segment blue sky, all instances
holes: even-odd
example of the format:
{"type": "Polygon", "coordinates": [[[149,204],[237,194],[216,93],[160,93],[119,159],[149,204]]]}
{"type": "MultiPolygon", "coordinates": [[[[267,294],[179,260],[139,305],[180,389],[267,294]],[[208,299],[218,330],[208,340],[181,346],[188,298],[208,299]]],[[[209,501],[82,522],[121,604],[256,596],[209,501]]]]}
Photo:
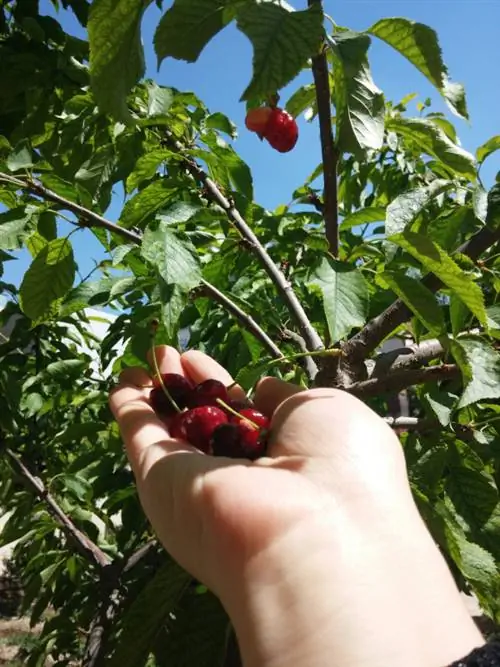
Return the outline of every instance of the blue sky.
{"type": "MultiPolygon", "coordinates": [[[[279,154],[244,128],[245,105],[238,100],[250,78],[252,51],[249,41],[232,26],[221,33],[207,46],[196,63],[189,64],[169,59],[164,61],[158,73],[151,40],[162,12],[153,4],[147,11],[143,24],[143,37],[148,68],[147,75],[161,84],[194,91],[212,111],[222,111],[237,124],[240,134],[234,146],[253,171],[256,201],[269,208],[288,202],[294,189],[301,184],[321,160],[317,126],[299,119],[300,134],[299,141],[292,154],[279,154]]],[[[381,18],[389,16],[403,16],[430,25],[438,32],[445,59],[452,78],[466,85],[471,123],[454,118],[463,147],[471,151],[492,136],[500,133],[500,77],[497,70],[500,57],[500,0],[325,0],[325,9],[337,23],[355,30],[363,30],[381,18]]],[[[435,90],[420,73],[390,47],[374,39],[370,52],[374,81],[384,91],[386,98],[398,101],[408,93],[418,93],[420,100],[431,97],[433,111],[448,111],[435,90]]],[[[99,246],[86,231],[79,239],[77,257],[81,272],[85,274],[92,266],[94,257],[98,257],[99,246]]],[[[18,284],[29,260],[23,252],[18,262],[7,262],[4,279],[18,284]]],[[[500,168],[500,152],[489,157],[481,172],[485,183],[490,186],[500,168]]],[[[82,30],[71,13],[60,13],[59,19],[66,30],[82,36],[82,30]]],[[[310,78],[304,74],[282,91],[282,99],[286,100],[299,84],[307,83],[310,78]]],[[[117,220],[122,203],[121,196],[116,196],[107,214],[110,219],[117,220]]],[[[55,14],[49,0],[41,0],[42,11],[55,14]]],[[[306,1],[291,0],[295,8],[305,8],[306,1]]]]}

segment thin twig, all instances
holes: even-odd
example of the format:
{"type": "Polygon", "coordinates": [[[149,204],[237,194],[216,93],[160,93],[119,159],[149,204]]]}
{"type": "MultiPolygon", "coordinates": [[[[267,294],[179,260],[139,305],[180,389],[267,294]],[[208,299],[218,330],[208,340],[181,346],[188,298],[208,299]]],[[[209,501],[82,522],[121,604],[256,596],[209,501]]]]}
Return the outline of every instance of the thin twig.
{"type": "MultiPolygon", "coordinates": [[[[370,321],[365,327],[348,341],[344,347],[344,352],[349,361],[358,361],[367,358],[388,335],[412,316],[412,312],[401,299],[397,299],[378,316],[370,321]]],[[[500,240],[500,229],[492,230],[484,226],[480,231],[459,247],[456,252],[467,256],[475,260],[486,250],[500,240]]],[[[422,282],[430,291],[435,292],[441,288],[442,283],[437,276],[430,274],[422,282]]]]}
{"type": "Polygon", "coordinates": [[[48,491],[40,479],[34,476],[22,461],[8,446],[4,451],[14,466],[27,484],[46,505],[49,512],[58,522],[61,526],[66,535],[75,545],[77,551],[89,561],[101,569],[110,565],[111,561],[109,557],[81,531],[77,527],[59,506],[53,497],[48,491]]]}
{"type": "MultiPolygon", "coordinates": [[[[142,239],[140,234],[122,227],[69,200],[64,198],[49,190],[40,184],[33,181],[25,181],[0,173],[0,178],[22,189],[38,195],[48,200],[56,202],[65,209],[73,212],[90,227],[102,227],[140,246],[142,239]]],[[[203,279],[201,282],[207,294],[220,303],[258,339],[268,350],[274,358],[284,357],[279,349],[260,326],[238,306],[209,282],[203,279]]]]}
{"type": "MultiPolygon", "coordinates": [[[[312,58],[312,71],[315,85],[322,154],[324,186],[323,203],[323,215],[325,223],[325,232],[330,252],[334,257],[338,256],[339,246],[337,173],[339,156],[334,140],[331,115],[331,99],[328,64],[325,50],[312,58]]],[[[308,6],[318,5],[322,8],[322,0],[308,0],[308,6]]]]}
{"type": "Polygon", "coordinates": [[[354,383],[344,388],[344,390],[357,396],[363,398],[397,392],[411,386],[428,382],[454,379],[460,377],[460,369],[454,364],[444,364],[440,365],[419,369],[402,370],[390,373],[383,377],[370,379],[354,383]]]}
{"type": "MultiPolygon", "coordinates": [[[[238,231],[258,260],[268,275],[286,304],[291,315],[297,324],[308,346],[308,350],[312,351],[324,347],[322,340],[310,321],[291,285],[283,273],[271,258],[255,234],[243,218],[233,203],[226,198],[215,183],[195,161],[186,157],[184,161],[185,167],[196,181],[203,184],[206,194],[223,209],[227,217],[238,231]]],[[[182,154],[184,147],[167,130],[166,137],[171,145],[182,154]]]]}
{"type": "Polygon", "coordinates": [[[251,333],[257,338],[270,353],[273,358],[278,359],[285,357],[274,342],[249,314],[244,311],[213,285],[203,279],[201,283],[206,291],[213,300],[219,303],[238,321],[251,333]]]}

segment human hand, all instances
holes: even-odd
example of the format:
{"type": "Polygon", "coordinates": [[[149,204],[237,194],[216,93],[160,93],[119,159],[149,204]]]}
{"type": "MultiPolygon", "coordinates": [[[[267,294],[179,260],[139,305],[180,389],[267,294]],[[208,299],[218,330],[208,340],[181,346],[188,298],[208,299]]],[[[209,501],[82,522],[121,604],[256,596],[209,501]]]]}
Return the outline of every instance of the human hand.
{"type": "MultiPolygon", "coordinates": [[[[220,597],[235,625],[246,666],[288,665],[313,667],[326,664],[433,666],[447,665],[483,642],[468,616],[449,573],[418,514],[410,492],[401,446],[392,431],[372,410],[347,393],[331,389],[303,390],[270,377],[259,383],[254,400],[257,408],[272,418],[268,456],[255,462],[205,456],[184,442],[172,438],[147,401],[152,381],[142,369],[127,369],[109,400],[121,430],[143,506],[161,542],[176,560],[220,597]]],[[[211,358],[194,350],[180,356],[173,348],[157,347],[159,371],[184,374],[197,383],[212,377],[229,386],[234,380],[211,358]]],[[[240,388],[231,389],[233,399],[241,396],[240,388]]]]}

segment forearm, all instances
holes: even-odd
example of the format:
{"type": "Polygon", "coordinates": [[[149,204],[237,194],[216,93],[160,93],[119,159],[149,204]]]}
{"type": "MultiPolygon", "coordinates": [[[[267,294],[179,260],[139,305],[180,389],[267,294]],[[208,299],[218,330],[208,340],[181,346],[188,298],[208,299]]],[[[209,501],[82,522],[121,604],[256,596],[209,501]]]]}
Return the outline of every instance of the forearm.
{"type": "Polygon", "coordinates": [[[328,667],[338,665],[347,667],[444,667],[483,643],[482,637],[468,615],[447,567],[415,510],[403,523],[399,516],[391,528],[389,519],[377,524],[355,523],[350,516],[342,527],[342,540],[337,540],[323,531],[316,531],[313,526],[289,536],[270,553],[262,554],[250,564],[245,575],[246,586],[242,596],[228,601],[228,608],[236,628],[245,667],[328,667]]]}

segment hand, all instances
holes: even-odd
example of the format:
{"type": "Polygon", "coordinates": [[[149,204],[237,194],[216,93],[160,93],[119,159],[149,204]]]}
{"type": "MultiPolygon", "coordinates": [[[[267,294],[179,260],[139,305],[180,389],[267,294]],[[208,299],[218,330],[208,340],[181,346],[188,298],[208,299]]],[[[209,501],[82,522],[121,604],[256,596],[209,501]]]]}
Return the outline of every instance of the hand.
{"type": "MultiPolygon", "coordinates": [[[[263,379],[256,390],[255,407],[272,417],[269,457],[254,462],[205,456],[184,442],[172,438],[147,401],[152,379],[141,369],[126,369],[110,398],[110,405],[119,424],[145,511],[165,548],[185,568],[219,595],[234,623],[246,665],[258,667],[347,665],[443,667],[484,642],[464,608],[453,580],[419,516],[411,496],[401,446],[389,427],[367,406],[345,392],[327,388],[306,391],[273,378],[263,379]]],[[[184,374],[197,383],[212,377],[229,386],[233,381],[226,370],[205,354],[191,350],[181,356],[171,347],[156,348],[160,371],[184,374]]],[[[241,388],[233,387],[231,398],[241,398],[241,388]]]]}

